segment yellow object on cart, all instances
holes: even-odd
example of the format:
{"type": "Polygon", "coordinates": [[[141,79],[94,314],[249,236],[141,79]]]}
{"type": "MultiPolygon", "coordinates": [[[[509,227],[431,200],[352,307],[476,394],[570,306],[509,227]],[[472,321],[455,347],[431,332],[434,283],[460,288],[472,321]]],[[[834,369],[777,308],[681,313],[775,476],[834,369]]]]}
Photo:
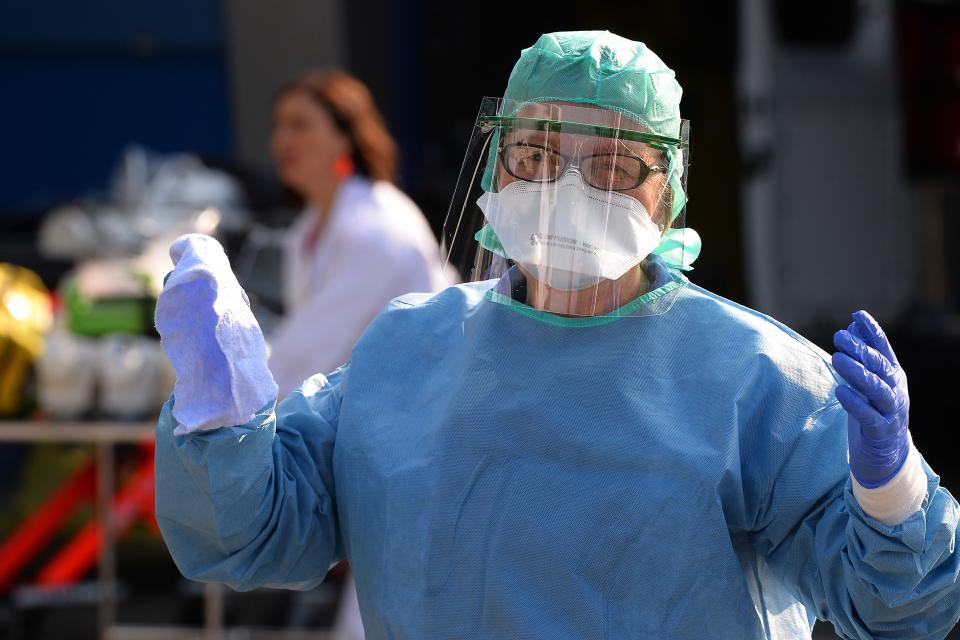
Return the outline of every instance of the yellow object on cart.
{"type": "Polygon", "coordinates": [[[29,269],[6,263],[0,263],[0,416],[11,416],[21,414],[32,402],[33,372],[34,364],[43,351],[45,335],[52,325],[52,313],[49,293],[39,277],[29,269]]]}

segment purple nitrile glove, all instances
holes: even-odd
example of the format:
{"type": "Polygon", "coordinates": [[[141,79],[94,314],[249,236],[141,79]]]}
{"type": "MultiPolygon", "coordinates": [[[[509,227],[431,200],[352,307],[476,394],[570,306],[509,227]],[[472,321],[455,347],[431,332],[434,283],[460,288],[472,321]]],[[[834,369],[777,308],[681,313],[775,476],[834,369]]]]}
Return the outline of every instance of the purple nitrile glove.
{"type": "Polygon", "coordinates": [[[884,485],[898,473],[906,460],[910,450],[909,423],[909,400],[906,377],[883,331],[875,320],[864,310],[853,314],[854,321],[848,328],[837,332],[833,341],[838,351],[832,358],[833,366],[848,384],[837,386],[835,395],[848,414],[848,431],[849,463],[852,474],[861,485],[867,488],[876,488],[884,485]]]}

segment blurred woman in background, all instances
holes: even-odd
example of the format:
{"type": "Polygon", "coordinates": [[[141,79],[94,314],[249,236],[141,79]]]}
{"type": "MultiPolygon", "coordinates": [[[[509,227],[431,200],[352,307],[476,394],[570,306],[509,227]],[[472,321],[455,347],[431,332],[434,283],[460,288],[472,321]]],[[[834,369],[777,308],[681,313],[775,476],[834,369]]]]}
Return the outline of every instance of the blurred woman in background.
{"type": "MultiPolygon", "coordinates": [[[[303,198],[308,206],[290,229],[285,254],[284,303],[288,314],[272,337],[269,367],[284,397],[314,373],[330,371],[348,361],[353,345],[369,323],[391,299],[408,292],[438,292],[446,286],[437,241],[419,208],[394,185],[398,160],[397,148],[367,88],[358,80],[342,72],[308,74],[281,87],[274,101],[274,124],[271,145],[281,181],[303,198]]],[[[363,639],[363,633],[352,576],[347,577],[334,632],[336,640],[363,639]]]]}
{"type": "Polygon", "coordinates": [[[283,397],[307,378],[317,372],[330,371],[348,361],[352,346],[368,324],[391,299],[408,292],[437,292],[446,286],[437,242],[424,216],[414,203],[394,185],[398,161],[398,151],[367,88],[358,80],[342,72],[308,74],[281,87],[275,98],[271,146],[281,181],[304,198],[308,206],[290,229],[286,254],[284,300],[288,315],[271,339],[270,367],[283,397]]]}

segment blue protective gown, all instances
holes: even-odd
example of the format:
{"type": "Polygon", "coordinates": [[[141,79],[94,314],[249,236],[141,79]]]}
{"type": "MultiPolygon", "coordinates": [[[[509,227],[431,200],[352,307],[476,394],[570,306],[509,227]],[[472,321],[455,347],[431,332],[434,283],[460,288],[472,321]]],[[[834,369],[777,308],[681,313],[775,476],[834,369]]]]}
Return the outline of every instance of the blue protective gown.
{"type": "Polygon", "coordinates": [[[850,491],[845,414],[832,395],[837,379],[826,354],[779,323],[691,285],[672,290],[667,312],[614,321],[557,319],[552,324],[491,300],[490,282],[451,288],[431,298],[413,295],[396,300],[374,321],[353,351],[352,362],[330,375],[313,377],[275,408],[271,404],[246,425],[175,438],[170,401],[162,412],[157,435],[157,517],[180,571],[194,579],[225,582],[240,590],[269,585],[305,589],[320,582],[334,560],[351,559],[368,639],[379,639],[808,638],[814,618],[829,619],[846,638],[942,638],[960,616],[960,554],[955,552],[958,506],[928,467],[929,492],[921,510],[896,527],[886,526],[864,515],[850,491]]]}

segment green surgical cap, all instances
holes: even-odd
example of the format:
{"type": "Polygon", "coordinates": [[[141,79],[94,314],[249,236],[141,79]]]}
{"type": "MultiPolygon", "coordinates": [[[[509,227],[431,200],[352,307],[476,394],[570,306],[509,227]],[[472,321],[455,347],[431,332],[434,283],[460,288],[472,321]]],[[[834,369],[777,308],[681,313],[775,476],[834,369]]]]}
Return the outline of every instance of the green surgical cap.
{"type": "Polygon", "coordinates": [[[631,41],[607,31],[577,31],[543,34],[532,47],[524,49],[510,76],[504,98],[506,106],[529,102],[564,101],[594,105],[619,112],[659,134],[676,137],[680,134],[680,119],[679,106],[682,90],[673,73],[657,55],[640,42],[631,41]]]}

